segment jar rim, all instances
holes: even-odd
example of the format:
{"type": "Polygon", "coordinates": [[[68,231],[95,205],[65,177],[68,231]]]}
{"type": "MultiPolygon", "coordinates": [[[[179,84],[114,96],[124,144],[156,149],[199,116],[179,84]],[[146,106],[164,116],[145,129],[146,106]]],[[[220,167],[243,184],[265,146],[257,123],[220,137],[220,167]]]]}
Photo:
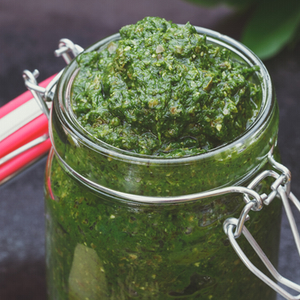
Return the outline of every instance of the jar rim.
{"type": "MultiPolygon", "coordinates": [[[[157,156],[134,153],[110,145],[98,139],[96,142],[90,137],[92,137],[79,123],[76,119],[71,107],[71,102],[70,97],[72,82],[76,76],[77,64],[74,59],[65,69],[58,83],[56,91],[60,109],[58,113],[59,117],[66,128],[73,133],[76,137],[80,138],[83,143],[98,152],[104,153],[108,156],[112,156],[116,159],[125,160],[142,164],[147,164],[150,162],[156,164],[182,164],[204,159],[229,151],[242,144],[248,137],[253,135],[267,120],[274,103],[272,83],[270,76],[264,64],[251,50],[241,43],[232,38],[210,29],[194,26],[198,34],[204,34],[209,42],[217,44],[228,49],[235,54],[250,66],[259,65],[259,70],[255,72],[259,76],[262,92],[261,107],[257,116],[249,127],[240,135],[233,140],[210,150],[205,153],[189,156],[166,158],[157,156]]],[[[108,43],[117,39],[120,35],[117,33],[100,40],[83,51],[88,52],[101,49],[101,47],[105,47],[108,43]]]]}

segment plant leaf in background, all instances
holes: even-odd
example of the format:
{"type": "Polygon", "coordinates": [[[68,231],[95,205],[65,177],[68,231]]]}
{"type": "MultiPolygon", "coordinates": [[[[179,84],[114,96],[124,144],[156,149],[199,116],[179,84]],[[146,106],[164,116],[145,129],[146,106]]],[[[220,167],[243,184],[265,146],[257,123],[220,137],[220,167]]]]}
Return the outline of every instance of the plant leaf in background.
{"type": "Polygon", "coordinates": [[[249,21],[247,22],[242,34],[241,42],[248,46],[253,51],[262,59],[267,59],[277,54],[287,43],[292,41],[295,36],[300,23],[300,0],[186,0],[199,5],[210,7],[220,5],[226,5],[234,8],[235,10],[251,12],[249,21]]]}
{"type": "Polygon", "coordinates": [[[253,51],[262,59],[267,59],[277,54],[284,46],[287,43],[293,39],[299,25],[300,19],[300,0],[263,0],[257,3],[257,7],[248,23],[247,23],[243,33],[241,41],[253,51]]]}

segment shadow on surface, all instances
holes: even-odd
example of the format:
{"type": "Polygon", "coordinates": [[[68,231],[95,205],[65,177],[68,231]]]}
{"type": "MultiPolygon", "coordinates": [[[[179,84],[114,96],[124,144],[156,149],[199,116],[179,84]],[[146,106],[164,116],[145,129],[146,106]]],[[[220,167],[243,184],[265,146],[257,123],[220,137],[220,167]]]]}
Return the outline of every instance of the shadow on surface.
{"type": "Polygon", "coordinates": [[[45,269],[45,265],[44,260],[40,261],[8,262],[7,261],[3,264],[1,264],[0,273],[1,299],[6,300],[46,300],[46,290],[45,269]]]}

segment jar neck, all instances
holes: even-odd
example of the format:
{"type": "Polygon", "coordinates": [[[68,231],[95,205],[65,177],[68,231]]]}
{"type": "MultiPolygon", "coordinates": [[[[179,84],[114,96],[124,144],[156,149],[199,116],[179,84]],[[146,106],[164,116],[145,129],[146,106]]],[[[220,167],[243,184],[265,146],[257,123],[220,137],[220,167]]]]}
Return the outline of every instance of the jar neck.
{"type": "MultiPolygon", "coordinates": [[[[241,60],[250,66],[259,65],[260,69],[257,76],[261,83],[262,93],[261,111],[252,125],[247,129],[243,135],[227,144],[200,155],[180,158],[160,159],[156,157],[137,155],[115,148],[100,141],[96,141],[83,130],[74,119],[70,106],[71,83],[77,68],[75,60],[67,67],[60,80],[57,87],[52,111],[50,128],[52,143],[58,157],[65,169],[91,188],[99,190],[107,189],[128,194],[144,196],[175,196],[192,194],[226,186],[241,184],[250,178],[266,164],[268,154],[276,143],[278,126],[278,109],[272,88],[272,84],[268,73],[261,61],[249,50],[241,44],[227,37],[206,29],[195,27],[200,34],[206,34],[208,41],[229,49],[241,60]]],[[[103,47],[112,40],[117,39],[118,34],[96,43],[85,51],[91,51],[103,47]]]]}

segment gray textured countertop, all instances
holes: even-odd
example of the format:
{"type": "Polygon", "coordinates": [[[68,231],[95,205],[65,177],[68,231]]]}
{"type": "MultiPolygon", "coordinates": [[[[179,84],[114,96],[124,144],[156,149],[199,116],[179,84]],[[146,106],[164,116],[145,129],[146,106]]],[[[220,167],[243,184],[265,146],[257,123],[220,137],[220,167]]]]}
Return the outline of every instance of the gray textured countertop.
{"type": "MultiPolygon", "coordinates": [[[[178,0],[131,0],[123,1],[119,0],[87,1],[71,0],[34,1],[0,0],[0,106],[25,91],[22,75],[24,69],[32,70],[36,68],[41,72],[40,81],[57,72],[65,66],[61,58],[54,58],[53,52],[56,48],[60,38],[69,38],[79,45],[86,47],[100,39],[116,32],[123,25],[133,23],[147,15],[164,17],[178,23],[185,23],[189,21],[194,25],[207,27],[237,38],[247,16],[233,14],[229,8],[206,9],[178,0]]],[[[45,165],[45,158],[13,180],[0,187],[0,299],[7,300],[22,299],[41,300],[46,299],[44,234],[43,174],[45,165]]],[[[300,45],[296,44],[293,49],[286,49],[278,56],[266,62],[275,86],[280,110],[280,121],[279,144],[283,162],[293,173],[292,187],[295,195],[300,196],[300,130],[300,58],[299,53],[300,45]]],[[[290,279],[300,282],[300,263],[285,216],[283,217],[280,248],[279,271],[290,279]]]]}

